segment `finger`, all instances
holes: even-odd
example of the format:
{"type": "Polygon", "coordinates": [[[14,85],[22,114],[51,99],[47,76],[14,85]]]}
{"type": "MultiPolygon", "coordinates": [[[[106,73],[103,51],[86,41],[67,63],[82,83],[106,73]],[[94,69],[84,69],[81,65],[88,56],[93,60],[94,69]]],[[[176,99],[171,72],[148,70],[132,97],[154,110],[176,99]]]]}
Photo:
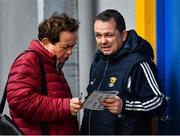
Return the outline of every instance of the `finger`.
{"type": "Polygon", "coordinates": [[[80,110],[74,109],[73,108],[73,112],[76,113],[80,110]]]}
{"type": "Polygon", "coordinates": [[[105,107],[109,110],[114,110],[114,107],[105,107]]]}
{"type": "Polygon", "coordinates": [[[102,102],[102,105],[106,107],[112,107],[113,105],[113,103],[106,102],[102,102]]]}
{"type": "Polygon", "coordinates": [[[104,101],[110,103],[112,103],[116,101],[116,98],[113,96],[109,96],[111,97],[107,97],[104,101]]]}
{"type": "Polygon", "coordinates": [[[81,105],[77,104],[73,104],[70,106],[74,109],[80,109],[81,107],[81,105]]]}
{"type": "Polygon", "coordinates": [[[115,96],[109,96],[106,98],[111,99],[115,99],[115,96]]]}
{"type": "Polygon", "coordinates": [[[79,110],[78,109],[70,108],[71,114],[73,115],[77,115],[77,114],[79,110]]]}
{"type": "Polygon", "coordinates": [[[106,105],[102,105],[108,109],[113,110],[119,109],[118,108],[118,106],[113,104],[114,105],[110,104],[112,105],[108,104],[106,105]]]}
{"type": "Polygon", "coordinates": [[[113,103],[114,101],[114,99],[110,98],[106,98],[106,100],[105,98],[103,102],[109,103],[113,103]]]}
{"type": "Polygon", "coordinates": [[[107,107],[107,108],[110,112],[115,114],[119,113],[119,111],[117,107],[107,107]]]}
{"type": "Polygon", "coordinates": [[[112,113],[116,113],[116,110],[112,107],[108,107],[107,109],[112,113]]]}
{"type": "Polygon", "coordinates": [[[77,114],[77,112],[72,112],[71,110],[71,114],[74,116],[78,115],[77,114]]]}
{"type": "Polygon", "coordinates": [[[79,98],[75,97],[77,98],[72,98],[70,101],[73,103],[80,103],[81,102],[79,98]]]}
{"type": "Polygon", "coordinates": [[[116,102],[120,101],[120,97],[118,96],[111,96],[107,98],[106,97],[105,102],[112,102],[110,103],[115,102],[116,102]]]}

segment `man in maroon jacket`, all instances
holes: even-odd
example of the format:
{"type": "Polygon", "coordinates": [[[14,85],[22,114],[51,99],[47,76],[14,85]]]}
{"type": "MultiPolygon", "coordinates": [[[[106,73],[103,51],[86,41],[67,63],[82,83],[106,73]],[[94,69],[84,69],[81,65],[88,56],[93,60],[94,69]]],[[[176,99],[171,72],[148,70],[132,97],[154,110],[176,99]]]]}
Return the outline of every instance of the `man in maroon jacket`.
{"type": "Polygon", "coordinates": [[[20,129],[25,135],[38,135],[42,134],[41,129],[41,123],[45,121],[48,126],[48,134],[53,135],[79,134],[78,124],[76,114],[81,109],[82,105],[81,101],[77,98],[73,98],[69,87],[67,82],[61,69],[57,71],[56,64],[64,64],[72,53],[72,48],[76,45],[77,37],[77,31],[79,27],[79,21],[71,18],[65,14],[60,14],[54,13],[51,17],[41,23],[38,28],[39,33],[38,36],[38,40],[32,40],[28,48],[31,52],[27,52],[22,55],[14,62],[12,66],[9,74],[9,78],[7,86],[7,99],[9,104],[10,112],[11,117],[14,122],[20,129]],[[47,88],[47,96],[42,95],[41,82],[42,84],[41,78],[40,61],[40,57],[43,64],[45,71],[46,80],[47,88]]]}

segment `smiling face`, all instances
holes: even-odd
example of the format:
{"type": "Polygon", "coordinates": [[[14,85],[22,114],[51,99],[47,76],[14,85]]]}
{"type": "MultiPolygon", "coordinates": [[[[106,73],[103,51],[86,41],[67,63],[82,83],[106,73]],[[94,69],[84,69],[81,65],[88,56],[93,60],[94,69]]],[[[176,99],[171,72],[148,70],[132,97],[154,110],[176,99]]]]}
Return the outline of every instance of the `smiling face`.
{"type": "Polygon", "coordinates": [[[99,49],[103,54],[109,56],[107,55],[112,55],[116,53],[122,46],[124,41],[125,41],[127,36],[127,32],[125,31],[124,31],[120,33],[116,28],[116,23],[113,18],[108,21],[96,20],[94,25],[94,29],[97,45],[99,49]]]}
{"type": "Polygon", "coordinates": [[[52,53],[54,55],[56,55],[57,59],[60,62],[58,63],[63,63],[69,59],[69,58],[72,53],[73,48],[76,44],[77,38],[77,34],[76,32],[72,32],[64,31],[60,33],[60,41],[54,44],[54,45],[51,43],[48,44],[48,51],[52,53]]]}

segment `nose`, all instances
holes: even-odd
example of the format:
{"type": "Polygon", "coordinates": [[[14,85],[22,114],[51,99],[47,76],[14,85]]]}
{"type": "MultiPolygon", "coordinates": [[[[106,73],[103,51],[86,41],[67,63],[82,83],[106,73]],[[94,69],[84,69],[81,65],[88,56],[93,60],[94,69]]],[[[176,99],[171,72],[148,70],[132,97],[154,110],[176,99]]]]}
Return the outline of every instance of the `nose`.
{"type": "Polygon", "coordinates": [[[69,55],[73,54],[72,53],[72,48],[68,48],[67,52],[65,52],[69,55]]]}
{"type": "Polygon", "coordinates": [[[106,44],[108,40],[104,37],[102,37],[101,40],[101,44],[106,44]]]}

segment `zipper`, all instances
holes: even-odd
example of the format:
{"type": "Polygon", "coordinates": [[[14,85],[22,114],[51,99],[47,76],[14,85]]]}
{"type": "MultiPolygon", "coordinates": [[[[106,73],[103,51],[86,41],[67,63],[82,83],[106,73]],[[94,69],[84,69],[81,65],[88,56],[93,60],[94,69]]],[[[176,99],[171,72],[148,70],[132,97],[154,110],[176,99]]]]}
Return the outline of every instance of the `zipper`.
{"type": "MultiPolygon", "coordinates": [[[[108,66],[109,62],[109,55],[107,61],[104,71],[103,76],[100,83],[99,84],[97,90],[98,93],[99,91],[99,90],[102,84],[103,80],[105,77],[108,66]]],[[[92,110],[90,110],[88,124],[88,135],[90,135],[90,131],[91,127],[90,128],[90,123],[92,112],[92,110]]]]}

